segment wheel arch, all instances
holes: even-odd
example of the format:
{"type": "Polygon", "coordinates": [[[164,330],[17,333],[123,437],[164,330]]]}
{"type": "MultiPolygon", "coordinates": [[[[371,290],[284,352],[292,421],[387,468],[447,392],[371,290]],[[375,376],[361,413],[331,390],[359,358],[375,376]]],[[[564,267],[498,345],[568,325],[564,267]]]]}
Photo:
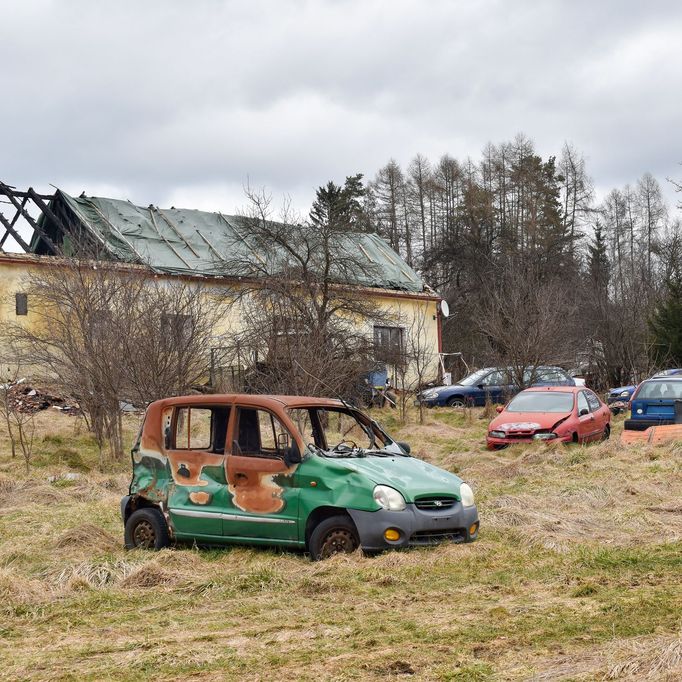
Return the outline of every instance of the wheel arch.
{"type": "Polygon", "coordinates": [[[308,516],[306,520],[305,533],[305,544],[306,550],[309,550],[309,543],[312,532],[317,525],[328,518],[341,515],[346,516],[351,522],[357,531],[357,526],[346,508],[327,505],[315,508],[308,516]]]}
{"type": "Polygon", "coordinates": [[[156,508],[163,513],[163,510],[160,504],[151,501],[139,495],[136,494],[123,497],[121,501],[121,514],[124,526],[134,511],[144,508],[156,508]]]}

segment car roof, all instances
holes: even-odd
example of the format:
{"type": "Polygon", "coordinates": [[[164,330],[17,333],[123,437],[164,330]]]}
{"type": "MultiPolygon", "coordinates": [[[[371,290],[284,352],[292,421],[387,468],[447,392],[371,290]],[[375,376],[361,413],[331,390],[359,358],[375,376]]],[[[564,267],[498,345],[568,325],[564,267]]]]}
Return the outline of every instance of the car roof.
{"type": "Polygon", "coordinates": [[[587,387],[583,386],[572,386],[535,386],[525,389],[520,393],[531,392],[553,392],[576,393],[583,390],[592,390],[587,387]]]}
{"type": "Polygon", "coordinates": [[[678,382],[682,382],[682,375],[671,375],[666,374],[662,375],[656,375],[645,380],[641,383],[647,383],[653,381],[678,382]]]}
{"type": "Polygon", "coordinates": [[[338,399],[304,396],[269,395],[247,394],[197,394],[191,395],[172,397],[156,401],[162,403],[165,407],[179,404],[186,405],[204,405],[231,404],[237,402],[244,405],[271,407],[282,406],[291,408],[312,406],[329,407],[343,407],[343,402],[338,399]]]}

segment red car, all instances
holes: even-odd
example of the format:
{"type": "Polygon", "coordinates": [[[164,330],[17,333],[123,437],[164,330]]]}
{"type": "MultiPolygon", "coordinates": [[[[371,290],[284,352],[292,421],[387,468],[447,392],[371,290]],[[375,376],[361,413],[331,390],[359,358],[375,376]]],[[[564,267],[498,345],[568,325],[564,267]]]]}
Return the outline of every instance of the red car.
{"type": "Polygon", "coordinates": [[[498,408],[499,415],[489,425],[486,440],[488,449],[500,449],[515,443],[536,441],[561,442],[587,442],[592,440],[607,439],[610,434],[611,412],[593,391],[584,387],[555,386],[530,388],[519,393],[503,408],[498,408]]]}

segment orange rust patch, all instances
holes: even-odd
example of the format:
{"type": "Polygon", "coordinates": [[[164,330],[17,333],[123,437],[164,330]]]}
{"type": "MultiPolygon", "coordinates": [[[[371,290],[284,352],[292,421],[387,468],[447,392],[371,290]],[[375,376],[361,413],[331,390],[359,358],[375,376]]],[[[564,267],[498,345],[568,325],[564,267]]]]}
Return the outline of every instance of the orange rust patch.
{"type": "Polygon", "coordinates": [[[208,504],[211,500],[211,494],[203,491],[194,491],[189,494],[189,498],[192,503],[200,505],[204,505],[208,504]]]}
{"type": "Polygon", "coordinates": [[[168,451],[167,453],[174,482],[179,485],[186,486],[203,486],[208,485],[208,482],[200,478],[204,466],[221,466],[225,458],[221,455],[196,451],[168,451]]]}
{"type": "Polygon", "coordinates": [[[288,468],[282,460],[231,455],[227,459],[226,465],[227,471],[228,488],[233,497],[234,504],[241,510],[256,513],[275,513],[282,510],[285,504],[281,496],[284,490],[273,481],[273,476],[280,474],[289,475],[293,473],[298,465],[288,468]]]}

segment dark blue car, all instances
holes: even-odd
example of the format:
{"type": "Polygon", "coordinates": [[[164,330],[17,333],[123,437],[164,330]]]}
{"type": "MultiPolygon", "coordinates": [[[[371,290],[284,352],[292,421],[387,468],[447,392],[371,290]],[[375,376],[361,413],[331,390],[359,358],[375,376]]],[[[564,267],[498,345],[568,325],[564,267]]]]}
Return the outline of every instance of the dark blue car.
{"type": "MultiPolygon", "coordinates": [[[[467,376],[456,384],[428,389],[418,394],[417,401],[428,407],[445,406],[457,407],[472,406],[483,406],[488,401],[495,403],[504,403],[512,396],[519,392],[520,387],[513,383],[511,379],[511,372],[507,368],[489,367],[477,371],[467,376]]],[[[536,368],[533,386],[576,386],[575,381],[567,372],[558,367],[541,366],[536,368]]],[[[527,380],[530,379],[531,370],[527,370],[527,380]]]]}
{"type": "Polygon", "coordinates": [[[638,385],[631,385],[629,386],[623,386],[610,389],[608,393],[606,401],[608,405],[618,402],[628,402],[632,396],[638,385]]]}
{"type": "Polygon", "coordinates": [[[682,374],[660,374],[644,381],[640,384],[631,399],[631,418],[625,421],[624,428],[628,430],[645,430],[652,426],[682,423],[682,374]]]}

